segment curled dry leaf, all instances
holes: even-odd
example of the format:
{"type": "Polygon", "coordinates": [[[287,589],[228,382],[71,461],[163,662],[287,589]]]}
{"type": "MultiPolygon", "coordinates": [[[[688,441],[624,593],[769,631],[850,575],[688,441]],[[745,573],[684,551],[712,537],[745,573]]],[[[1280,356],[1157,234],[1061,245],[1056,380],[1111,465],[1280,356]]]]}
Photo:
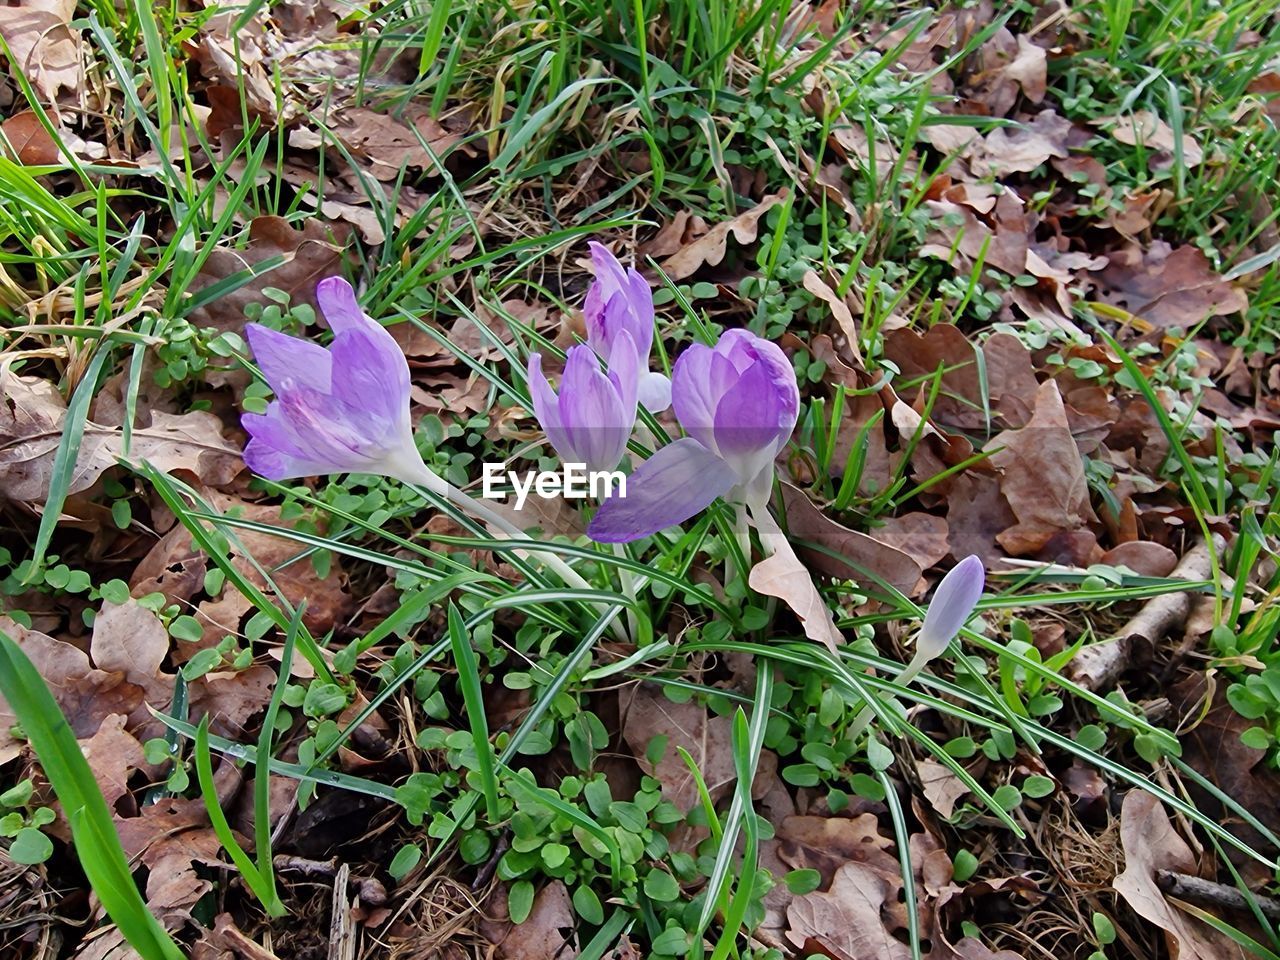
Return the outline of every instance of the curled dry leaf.
{"type": "Polygon", "coordinates": [[[821,876],[820,890],[830,887],[839,868],[847,862],[856,862],[890,875],[899,870],[899,862],[893,851],[893,842],[880,834],[878,817],[871,813],[864,813],[854,818],[840,817],[788,816],[777,826],[778,856],[792,869],[815,869],[821,876]]]}
{"type": "Polygon", "coordinates": [[[957,801],[969,792],[969,788],[946,766],[931,760],[922,760],[917,762],[916,766],[922,790],[926,798],[937,813],[946,820],[950,820],[954,813],[957,801]]]}
{"type": "MultiPolygon", "coordinates": [[[[151,426],[134,429],[127,458],[121,430],[87,422],[68,493],[84,491],[121,458],[134,465],[147,461],[163,472],[187,469],[205,483],[216,485],[228,484],[243,468],[239,447],[223,438],[221,421],[211,413],[197,410],[180,416],[153,410],[151,426]]],[[[66,404],[53,385],[39,378],[18,376],[8,368],[0,368],[0,491],[14,501],[42,501],[47,495],[66,415],[66,404]]]]}
{"type": "Polygon", "coordinates": [[[4,38],[11,54],[11,69],[20,70],[50,102],[56,103],[61,89],[76,90],[81,86],[82,66],[82,39],[79,31],[70,26],[76,7],[75,0],[21,0],[16,5],[0,7],[0,33],[4,38]]]}
{"type": "Polygon", "coordinates": [[[1196,864],[1192,851],[1174,829],[1165,810],[1155,796],[1135,788],[1124,797],[1121,813],[1121,841],[1125,859],[1125,869],[1113,881],[1114,888],[1136,913],[1165,931],[1171,957],[1181,960],[1243,960],[1249,955],[1227,937],[1201,921],[1181,911],[1165,897],[1157,885],[1155,877],[1157,869],[1196,875],[1196,864]]]}
{"type": "Polygon", "coordinates": [[[837,652],[841,637],[832,620],[830,610],[817,588],[809,570],[800,560],[785,537],[777,535],[770,538],[772,553],[752,567],[748,579],[750,587],[757,593],[782,599],[799,619],[806,636],[827,646],[833,653],[837,652]]]}
{"type": "Polygon", "coordinates": [[[1001,473],[1000,489],[1019,522],[998,534],[997,541],[1013,555],[1028,555],[1042,550],[1055,535],[1078,530],[1096,519],[1090,504],[1083,460],[1071,432],[1057,383],[1051,380],[1041,385],[1037,393],[1034,415],[1024,428],[1003,431],[986,446],[993,451],[989,460],[1001,473]]]}
{"type": "Polygon", "coordinates": [[[1225,280],[1214,270],[1203,252],[1190,244],[1175,248],[1163,241],[1155,241],[1145,252],[1135,244],[1109,254],[1109,265],[1100,273],[1091,275],[1098,282],[1100,299],[1161,328],[1177,327],[1188,330],[1210,317],[1243,313],[1248,307],[1248,299],[1244,291],[1225,280]]]}
{"type": "MultiPolygon", "coordinates": [[[[329,136],[336,137],[354,156],[368,160],[370,172],[381,181],[395,180],[403,167],[408,166],[432,173],[436,172],[437,162],[461,140],[459,135],[446,129],[425,111],[418,111],[403,119],[362,107],[341,110],[339,116],[323,118],[329,136]]],[[[304,126],[290,131],[289,145],[303,149],[315,149],[323,146],[329,137],[304,126]]]]}
{"type": "Polygon", "coordinates": [[[922,571],[920,564],[908,554],[869,535],[851,530],[828,518],[810,501],[804,492],[784,482],[782,488],[789,534],[794,541],[809,541],[826,548],[822,551],[798,547],[812,572],[836,579],[851,580],[873,587],[876,577],[909,595],[920,583],[922,571]]]}
{"type": "Polygon", "coordinates": [[[784,191],[766,196],[753,208],[728,221],[718,224],[705,234],[682,247],[665,260],[661,265],[665,273],[673,280],[681,280],[693,274],[704,265],[715,266],[721,263],[725,256],[728,238],[732,235],[740,245],[755,242],[759,228],[759,221],[768,211],[784,201],[788,191],[784,191]]]}

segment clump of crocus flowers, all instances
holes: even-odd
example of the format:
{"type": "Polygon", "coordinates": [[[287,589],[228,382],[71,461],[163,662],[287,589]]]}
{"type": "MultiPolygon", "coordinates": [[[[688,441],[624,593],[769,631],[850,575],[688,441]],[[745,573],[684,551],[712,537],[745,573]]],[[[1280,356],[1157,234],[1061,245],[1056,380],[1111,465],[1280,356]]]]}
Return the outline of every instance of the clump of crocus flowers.
{"type": "MultiPolygon", "coordinates": [[[[729,330],[714,345],[692,344],[676,359],[671,379],[649,368],[655,322],[653,299],[646,281],[600,244],[589,245],[595,276],[584,303],[587,342],[569,348],[557,390],[546,378],[541,354],[530,355],[527,372],[533,411],[560,457],[595,471],[614,470],[623,461],[641,406],[656,414],[672,406],[685,435],[662,445],[632,472],[625,490],[605,499],[588,525],[588,535],[599,542],[621,544],[644,538],[689,519],[721,497],[739,505],[739,535],[744,537],[746,516],[757,526],[766,553],[775,557],[791,548],[768,510],[777,457],[789,440],[798,418],[800,398],[794,370],[780,347],[744,330],[729,330]]],[[[251,438],[244,455],[249,468],[273,480],[346,472],[381,474],[448,498],[507,537],[524,536],[508,518],[452,487],[425,464],[414,442],[409,407],[410,378],[406,357],[386,329],[363,312],[349,283],[337,277],[319,282],[316,299],[335,336],[328,348],[251,323],[246,331],[258,365],[276,395],[265,414],[244,414],[243,423],[251,438]]],[[[927,614],[914,657],[897,679],[905,683],[948,646],[968,618],[984,587],[981,561],[969,556],[943,579],[927,614]]],[[[826,626],[806,623],[806,633],[833,646],[839,635],[824,603],[812,603],[826,612],[826,626]]],[[[585,581],[556,555],[547,553],[543,561],[572,586],[587,587],[585,581]]]]}

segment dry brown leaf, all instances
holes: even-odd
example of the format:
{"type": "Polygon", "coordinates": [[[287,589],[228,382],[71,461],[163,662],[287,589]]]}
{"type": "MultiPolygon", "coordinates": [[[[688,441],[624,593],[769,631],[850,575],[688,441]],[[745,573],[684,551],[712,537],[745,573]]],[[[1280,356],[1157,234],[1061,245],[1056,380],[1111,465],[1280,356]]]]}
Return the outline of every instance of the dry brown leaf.
{"type": "MultiPolygon", "coordinates": [[[[87,489],[121,457],[134,464],[149,462],[162,471],[188,470],[205,483],[216,485],[228,484],[243,468],[239,448],[223,438],[221,421],[213,414],[198,410],[180,415],[152,411],[151,425],[134,429],[128,457],[124,456],[123,434],[119,429],[86,422],[75,470],[67,492],[74,493],[87,489]]],[[[53,385],[39,378],[19,376],[6,367],[0,369],[0,488],[5,496],[16,501],[38,501],[46,498],[66,414],[66,404],[53,385]]]]}
{"type": "Polygon", "coordinates": [[[731,746],[732,738],[730,718],[710,715],[705,707],[695,702],[676,703],[666,698],[659,686],[642,683],[626,706],[622,734],[642,769],[660,782],[662,795],[684,815],[699,802],[699,791],[691,773],[677,752],[679,746],[690,754],[700,770],[713,800],[723,796],[732,786],[736,778],[731,746]],[[649,761],[647,754],[650,743],[656,737],[667,737],[665,750],[656,764],[649,761]]]}
{"type": "Polygon", "coordinates": [[[881,913],[887,902],[895,901],[900,882],[893,882],[884,874],[864,864],[850,862],[838,869],[829,892],[816,891],[794,899],[787,909],[788,926],[787,939],[804,954],[816,952],[806,946],[812,942],[822,945],[829,955],[856,960],[907,960],[912,956],[908,946],[894,937],[886,926],[881,913]]]}
{"type": "Polygon", "coordinates": [[[765,536],[762,532],[762,537],[768,544],[771,554],[753,566],[748,577],[749,586],[757,593],[783,600],[800,621],[806,637],[826,645],[833,653],[837,653],[842,638],[832,620],[831,612],[816,586],[809,570],[801,561],[785,537],[780,534],[765,536]]]}
{"type": "MultiPolygon", "coordinates": [[[[1175,146],[1178,142],[1174,130],[1154,113],[1147,110],[1140,110],[1129,116],[1099,118],[1090,122],[1102,126],[1114,124],[1110,134],[1120,143],[1130,146],[1141,145],[1156,152],[1150,163],[1152,169],[1167,168],[1174,160],[1175,146]]],[[[1188,133],[1184,132],[1181,138],[1182,161],[1189,168],[1199,165],[1204,160],[1204,153],[1199,143],[1188,133]]]]}
{"type": "Polygon", "coordinates": [[[1113,881],[1114,888],[1136,913],[1165,931],[1171,960],[1242,960],[1249,955],[1228,938],[1201,921],[1177,909],[1160,890],[1155,881],[1156,871],[1161,869],[1196,875],[1196,864],[1192,851],[1174,829],[1161,803],[1149,793],[1134,788],[1125,797],[1121,812],[1121,841],[1125,859],[1125,869],[1113,881]]]}
{"type": "Polygon", "coordinates": [[[880,835],[878,818],[873,813],[864,813],[856,817],[788,816],[777,826],[778,856],[793,869],[815,869],[822,877],[819,889],[829,889],[839,868],[849,861],[863,864],[878,872],[892,875],[900,869],[899,862],[893,851],[893,841],[880,835]]]}
{"type": "Polygon", "coordinates": [[[1098,282],[1100,298],[1105,302],[1121,308],[1161,328],[1179,327],[1188,330],[1210,317],[1243,313],[1248,308],[1248,298],[1243,290],[1225,280],[1214,270],[1203,252],[1190,244],[1175,248],[1163,241],[1155,241],[1145,252],[1135,244],[1109,254],[1109,263],[1104,271],[1091,275],[1098,282]]]}
{"type": "Polygon", "coordinates": [[[728,240],[731,234],[739,244],[744,245],[754,242],[757,236],[760,219],[772,208],[783,202],[788,193],[785,189],[777,193],[766,196],[754,207],[725,222],[715,225],[709,232],[687,244],[669,257],[661,265],[663,270],[673,280],[681,280],[693,274],[704,265],[715,266],[721,263],[725,255],[728,240]]]}
{"type": "Polygon", "coordinates": [[[1056,535],[1078,530],[1096,519],[1090,504],[1083,460],[1071,432],[1057,383],[1051,380],[1041,385],[1037,394],[1034,415],[1025,427],[1003,431],[986,446],[993,452],[988,461],[1001,471],[1001,491],[1019,522],[999,534],[997,541],[1012,554],[1018,556],[1037,553],[1056,535]]]}
{"type": "Polygon", "coordinates": [[[113,714],[106,717],[92,737],[80,741],[81,750],[93,773],[96,782],[110,810],[117,810],[117,802],[129,792],[127,781],[131,773],[145,763],[142,746],[137,738],[125,730],[128,718],[120,714],[113,714]]]}
{"type": "Polygon", "coordinates": [[[75,13],[76,3],[72,0],[23,0],[17,6],[0,6],[0,30],[12,54],[11,69],[21,70],[49,102],[56,103],[62,89],[77,90],[81,84],[83,44],[80,34],[69,25],[75,13]]]}
{"type": "MultiPolygon", "coordinates": [[[[92,667],[88,654],[73,645],[23,627],[7,617],[0,616],[0,627],[26,654],[49,687],[77,738],[83,739],[95,735],[105,718],[113,714],[129,715],[142,704],[143,692],[139,686],[126,681],[122,673],[105,671],[92,667]]],[[[23,742],[12,738],[11,730],[17,721],[4,699],[0,696],[0,764],[19,755],[23,742]]]]}
{"type": "Polygon", "coordinates": [[[1004,552],[997,541],[997,536],[1014,523],[1016,519],[1001,491],[998,479],[988,474],[969,471],[957,477],[949,492],[947,509],[948,537],[952,556],[960,558],[974,553],[989,567],[1005,558],[1004,552]]]}
{"type": "Polygon", "coordinates": [[[979,71],[969,85],[970,96],[986,105],[992,116],[1006,117],[1014,105],[1019,89],[1033,105],[1042,102],[1046,93],[1047,77],[1047,58],[1045,49],[1037,45],[1026,35],[1015,36],[1005,27],[1000,27],[979,51],[979,71]]]}
{"type": "Polygon", "coordinates": [[[30,110],[17,113],[4,120],[0,127],[14,154],[20,163],[26,165],[46,165],[58,163],[61,155],[57,144],[40,122],[36,114],[30,110]]]}
{"type": "Polygon", "coordinates": [[[317,219],[307,220],[302,230],[296,230],[284,217],[262,216],[251,221],[248,245],[239,250],[220,247],[214,250],[192,283],[192,294],[268,260],[282,256],[282,263],[191,313],[191,321],[196,325],[241,331],[246,321],[244,310],[249,303],[267,303],[261,292],[267,286],[290,293],[292,303],[307,303],[318,310],[314,297],[315,285],[323,278],[339,273],[342,260],[342,241],[349,230],[345,226],[327,224],[317,219]]]}
{"type": "MultiPolygon", "coordinates": [[[[462,139],[459,135],[448,130],[423,110],[403,119],[362,107],[343,109],[337,117],[320,117],[327,127],[327,134],[336,137],[355,156],[370,161],[369,169],[376,178],[383,181],[395,180],[405,165],[431,173],[436,173],[437,163],[462,139]]],[[[306,127],[298,127],[290,132],[289,145],[302,149],[317,149],[325,143],[329,136],[306,127]]]]}
{"type": "MultiPolygon", "coordinates": [[[[162,712],[168,708],[174,687],[174,675],[162,672],[161,668],[170,648],[170,638],[164,625],[155,613],[131,599],[122,605],[104,601],[95,619],[89,654],[99,669],[121,673],[127,681],[143,689],[146,704],[162,712]]],[[[130,729],[136,732],[153,722],[150,713],[143,704],[130,717],[130,729]]]]}
{"type": "Polygon", "coordinates": [[[976,215],[974,207],[963,201],[969,189],[965,184],[947,191],[942,199],[925,201],[935,218],[925,244],[921,247],[920,254],[951,262],[957,259],[959,267],[967,272],[981,259],[987,265],[1014,276],[1027,273],[1028,233],[1030,223],[1021,199],[1011,188],[1005,187],[997,197],[989,215],[981,219],[976,215]]]}
{"type": "Polygon", "coordinates": [[[957,801],[969,792],[969,788],[946,766],[931,760],[922,760],[917,762],[916,767],[923,793],[936,812],[946,820],[950,820],[954,813],[957,801]]]}
{"type": "Polygon", "coordinates": [[[568,939],[576,925],[575,915],[567,889],[561,880],[553,880],[538,891],[529,915],[522,924],[509,926],[503,939],[497,944],[496,955],[501,960],[571,960],[578,956],[578,951],[569,944],[568,939]]]}
{"type": "Polygon", "coordinates": [[[857,328],[849,306],[823,279],[815,270],[807,270],[803,278],[803,286],[811,294],[829,305],[839,331],[843,335],[853,358],[860,366],[863,362],[860,351],[857,328]]]}
{"type": "Polygon", "coordinates": [[[1064,158],[1068,156],[1067,139],[1071,131],[1071,123],[1052,109],[1041,111],[1034,119],[1014,127],[998,127],[981,140],[981,153],[970,157],[970,166],[976,176],[983,178],[990,176],[1001,177],[1020,172],[1031,172],[1053,158],[1064,158]]]}
{"type": "Polygon", "coordinates": [[[852,580],[874,587],[874,581],[867,573],[874,574],[900,591],[911,594],[920,582],[922,570],[916,560],[902,551],[865,534],[851,530],[824,516],[800,489],[784,482],[782,486],[789,536],[795,541],[812,541],[844,559],[837,559],[825,552],[798,547],[812,572],[835,579],[852,580]]]}

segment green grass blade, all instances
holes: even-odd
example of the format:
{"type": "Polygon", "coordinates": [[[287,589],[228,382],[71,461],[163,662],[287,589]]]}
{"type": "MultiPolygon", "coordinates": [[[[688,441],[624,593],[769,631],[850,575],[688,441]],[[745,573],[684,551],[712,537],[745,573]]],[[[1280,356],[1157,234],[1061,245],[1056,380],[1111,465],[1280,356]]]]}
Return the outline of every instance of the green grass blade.
{"type": "Polygon", "coordinates": [[[7,634],[0,630],[0,690],[30,742],[55,793],[68,816],[76,854],[90,884],[106,912],[132,947],[146,960],[182,960],[183,953],[149,911],[133,879],[110,812],[88,764],[63,713],[30,659],[7,634]]]}

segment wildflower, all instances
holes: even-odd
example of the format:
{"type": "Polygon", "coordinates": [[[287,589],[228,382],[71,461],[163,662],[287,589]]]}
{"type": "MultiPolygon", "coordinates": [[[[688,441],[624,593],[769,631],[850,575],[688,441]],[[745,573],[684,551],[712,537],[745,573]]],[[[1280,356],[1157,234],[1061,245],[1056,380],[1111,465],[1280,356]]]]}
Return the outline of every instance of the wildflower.
{"type": "Polygon", "coordinates": [[[542,370],[542,356],[536,353],[529,356],[528,381],[535,414],[562,461],[586,464],[589,471],[609,471],[617,467],[625,451],[636,415],[636,374],[638,363],[635,347],[628,331],[622,330],[615,335],[608,375],[600,370],[600,360],[589,345],[579,345],[568,349],[558,395],[552,388],[542,370]]]}
{"type": "Polygon", "coordinates": [[[754,513],[765,508],[774,475],[773,461],[789,439],[798,417],[799,393],[794,371],[780,348],[744,330],[733,330],[722,336],[714,348],[692,345],[678,359],[673,372],[673,406],[688,436],[660,448],[628,481],[626,496],[612,496],[601,507],[587,529],[590,536],[600,542],[630,542],[694,516],[720,496],[745,503],[754,513]]]}
{"type": "Polygon", "coordinates": [[[665,375],[648,370],[654,332],[655,315],[652,295],[647,283],[635,269],[625,269],[609,250],[599,243],[590,242],[589,246],[596,275],[584,301],[584,317],[588,334],[587,344],[613,369],[615,365],[614,354],[624,332],[628,334],[639,362],[633,375],[637,397],[646,409],[656,413],[667,409],[671,402],[671,383],[665,375]]]}
{"type": "Polygon", "coordinates": [[[945,575],[938,585],[928,607],[924,623],[916,643],[916,658],[933,659],[942,653],[965,625],[983,592],[985,573],[982,561],[974,554],[963,559],[945,575]]]}
{"type": "Polygon", "coordinates": [[[245,463],[260,475],[276,480],[346,472],[371,473],[438,488],[443,482],[425,466],[414,442],[409,416],[409,369],[403,353],[389,332],[363,313],[348,282],[335,276],[317,284],[316,299],[335,336],[328,349],[253,323],[245,328],[257,363],[276,395],[265,414],[244,413],[241,424],[252,437],[244,452],[245,463]]]}

